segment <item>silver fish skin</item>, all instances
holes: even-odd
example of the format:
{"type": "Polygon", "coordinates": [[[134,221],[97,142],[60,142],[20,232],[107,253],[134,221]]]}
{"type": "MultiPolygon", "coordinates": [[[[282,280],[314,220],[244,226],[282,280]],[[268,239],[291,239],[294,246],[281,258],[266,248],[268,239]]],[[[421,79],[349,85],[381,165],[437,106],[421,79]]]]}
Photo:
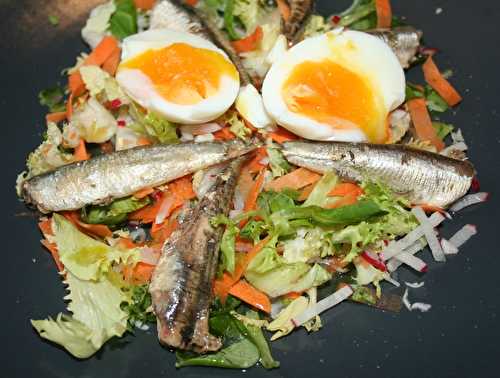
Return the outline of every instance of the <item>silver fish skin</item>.
{"type": "Polygon", "coordinates": [[[255,149],[255,145],[235,140],[226,142],[186,143],[138,147],[95,157],[85,161],[64,166],[50,172],[32,178],[22,183],[22,196],[26,203],[34,205],[42,212],[46,213],[54,211],[76,210],[90,204],[100,204],[107,203],[113,199],[125,197],[147,187],[155,187],[196,171],[235,158],[255,149]]]}
{"type": "Polygon", "coordinates": [[[282,31],[286,38],[293,44],[297,43],[300,39],[302,35],[305,26],[309,17],[314,10],[315,6],[315,0],[287,0],[290,10],[290,18],[286,21],[282,20],[282,31]]]}
{"type": "Polygon", "coordinates": [[[368,33],[379,38],[388,45],[389,45],[397,57],[400,63],[403,68],[408,68],[415,57],[419,47],[420,47],[420,41],[422,36],[422,32],[410,26],[404,26],[391,29],[377,29],[368,31],[368,33]]]}
{"type": "Polygon", "coordinates": [[[228,215],[239,172],[246,157],[242,157],[232,161],[222,173],[209,191],[196,207],[189,209],[179,216],[183,220],[165,244],[161,256],[153,274],[149,290],[152,297],[153,308],[157,318],[158,335],[160,342],[166,346],[203,353],[218,350],[221,346],[221,340],[209,333],[209,309],[212,299],[212,286],[218,264],[219,246],[223,232],[223,227],[214,228],[210,222],[211,218],[219,214],[228,215]]]}
{"type": "Polygon", "coordinates": [[[166,28],[181,32],[185,32],[197,35],[213,42],[219,47],[224,50],[239,72],[241,84],[246,85],[253,82],[244,67],[239,56],[234,49],[229,41],[221,30],[197,8],[188,6],[181,0],[164,0],[159,2],[152,10],[150,27],[151,29],[166,28]]]}
{"type": "Polygon", "coordinates": [[[359,181],[366,179],[376,180],[389,186],[394,192],[405,196],[414,204],[444,208],[466,194],[470,187],[472,179],[475,173],[473,166],[469,162],[452,159],[438,154],[415,149],[402,145],[381,145],[365,143],[327,142],[321,143],[292,141],[284,143],[282,152],[290,163],[321,173],[333,171],[342,177],[350,180],[359,181]]]}

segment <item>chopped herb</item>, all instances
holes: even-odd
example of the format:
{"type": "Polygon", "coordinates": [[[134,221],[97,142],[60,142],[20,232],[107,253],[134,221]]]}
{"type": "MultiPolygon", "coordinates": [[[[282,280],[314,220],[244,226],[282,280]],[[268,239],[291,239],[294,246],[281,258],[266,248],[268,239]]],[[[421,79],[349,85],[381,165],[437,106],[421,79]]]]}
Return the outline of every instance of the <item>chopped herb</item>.
{"type": "Polygon", "coordinates": [[[137,326],[142,324],[153,323],[157,320],[152,310],[152,301],[151,296],[148,290],[148,284],[143,284],[145,285],[133,286],[130,292],[130,302],[123,302],[121,306],[122,310],[128,314],[128,324],[129,330],[133,330],[137,326]]]}

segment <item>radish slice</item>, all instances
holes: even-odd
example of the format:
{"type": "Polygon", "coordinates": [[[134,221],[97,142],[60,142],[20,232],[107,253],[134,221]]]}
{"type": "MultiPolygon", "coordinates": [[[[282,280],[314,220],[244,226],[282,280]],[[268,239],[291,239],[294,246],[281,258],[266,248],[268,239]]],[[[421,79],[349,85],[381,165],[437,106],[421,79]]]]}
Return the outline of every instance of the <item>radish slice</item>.
{"type": "Polygon", "coordinates": [[[410,311],[412,310],[411,305],[410,301],[409,303],[408,294],[409,294],[408,289],[405,289],[404,296],[403,294],[402,301],[406,308],[410,311]]]}
{"type": "Polygon", "coordinates": [[[458,253],[458,248],[447,240],[443,238],[442,240],[441,238],[441,245],[445,255],[453,255],[458,253]]]}
{"type": "Polygon", "coordinates": [[[461,131],[461,129],[459,129],[455,132],[451,132],[451,137],[454,143],[465,142],[465,140],[461,131]]]}
{"type": "Polygon", "coordinates": [[[195,136],[200,135],[209,134],[220,130],[222,127],[218,124],[214,122],[202,124],[194,125],[185,125],[180,128],[182,133],[185,133],[190,134],[195,136]]]}
{"type": "Polygon", "coordinates": [[[361,257],[370,264],[377,269],[384,272],[388,270],[387,269],[384,263],[379,260],[378,256],[377,256],[366,251],[362,252],[361,257]]]}
{"type": "Polygon", "coordinates": [[[401,286],[399,282],[395,280],[388,274],[386,274],[384,278],[384,280],[385,280],[390,283],[396,287],[400,287],[401,286]]]}
{"type": "Polygon", "coordinates": [[[428,242],[433,256],[436,261],[442,262],[446,261],[445,255],[437,238],[435,233],[433,224],[429,220],[421,207],[413,207],[412,212],[417,219],[423,227],[423,231],[426,238],[428,242]]]}
{"type": "MultiPolygon", "coordinates": [[[[381,252],[381,257],[384,262],[390,259],[410,247],[421,238],[424,234],[424,226],[419,226],[412,231],[400,240],[390,242],[385,249],[381,252]]],[[[428,220],[432,227],[436,227],[437,226],[444,221],[445,217],[438,212],[434,212],[428,220]]]]}
{"type": "Polygon", "coordinates": [[[424,286],[424,282],[423,281],[421,282],[417,282],[413,283],[407,282],[405,280],[405,285],[408,287],[413,288],[415,289],[420,288],[424,286]]]}
{"type": "MultiPolygon", "coordinates": [[[[405,253],[413,255],[420,251],[427,246],[427,241],[424,239],[419,239],[412,245],[403,251],[405,252],[405,253]]],[[[389,272],[393,272],[403,264],[403,262],[398,259],[398,255],[396,255],[396,256],[390,259],[387,263],[386,265],[389,272]]]]}
{"type": "Polygon", "coordinates": [[[453,245],[458,248],[464,244],[467,241],[474,235],[477,234],[477,229],[475,225],[467,224],[460,230],[450,238],[449,242],[453,245]]]}
{"type": "Polygon", "coordinates": [[[320,301],[313,307],[307,309],[292,320],[293,324],[297,327],[303,324],[315,316],[320,314],[326,310],[331,308],[345,300],[350,297],[353,293],[352,288],[348,285],[341,288],[331,295],[325,298],[320,301]]]}
{"type": "Polygon", "coordinates": [[[403,263],[411,267],[417,271],[423,273],[427,271],[428,267],[426,263],[422,260],[415,256],[414,255],[404,252],[398,255],[397,254],[397,259],[403,263]]]}
{"type": "Polygon", "coordinates": [[[411,305],[411,310],[418,310],[422,312],[426,312],[430,310],[432,306],[430,304],[418,302],[416,302],[411,305]]]}
{"type": "Polygon", "coordinates": [[[162,203],[155,219],[155,224],[160,224],[164,222],[164,221],[170,213],[171,209],[174,204],[175,199],[173,195],[168,195],[168,196],[162,203]]]}
{"type": "Polygon", "coordinates": [[[450,211],[455,212],[459,211],[466,207],[479,203],[486,202],[489,196],[489,193],[485,192],[477,192],[479,193],[470,194],[465,196],[461,199],[453,204],[450,209],[450,211]]]}

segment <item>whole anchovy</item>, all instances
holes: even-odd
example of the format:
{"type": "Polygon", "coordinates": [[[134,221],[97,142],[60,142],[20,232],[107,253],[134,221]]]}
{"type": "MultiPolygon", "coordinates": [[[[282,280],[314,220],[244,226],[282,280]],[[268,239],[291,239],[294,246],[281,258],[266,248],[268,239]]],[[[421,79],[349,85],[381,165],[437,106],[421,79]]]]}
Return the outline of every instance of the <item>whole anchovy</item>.
{"type": "Polygon", "coordinates": [[[38,207],[41,212],[72,210],[78,209],[90,204],[99,204],[108,202],[113,199],[127,196],[145,188],[157,186],[209,166],[223,162],[249,152],[255,148],[240,141],[235,141],[225,142],[187,143],[168,145],[161,145],[138,147],[98,156],[89,160],[64,166],[52,171],[32,178],[24,182],[22,186],[22,195],[25,201],[38,207]]]}
{"type": "Polygon", "coordinates": [[[452,159],[438,154],[414,149],[401,145],[380,145],[363,143],[330,142],[322,143],[291,141],[283,144],[283,154],[290,163],[319,172],[335,171],[342,177],[352,180],[359,181],[366,179],[377,180],[389,186],[395,192],[404,195],[414,204],[420,204],[444,208],[464,195],[470,187],[474,172],[474,168],[469,162],[452,159]]]}
{"type": "Polygon", "coordinates": [[[226,52],[230,59],[236,67],[239,73],[241,84],[246,85],[252,82],[250,77],[244,68],[240,58],[232,46],[230,42],[219,28],[198,9],[188,6],[181,0],[165,0],[159,2],[152,10],[150,25],[151,29],[166,28],[182,32],[186,32],[194,34],[213,42],[226,52]]]}
{"type": "Polygon", "coordinates": [[[309,17],[312,13],[314,9],[315,4],[315,0],[287,0],[290,10],[290,15],[288,20],[282,22],[282,31],[286,38],[293,44],[297,42],[300,38],[306,23],[309,17]]]}
{"type": "Polygon", "coordinates": [[[410,26],[404,26],[402,27],[398,27],[391,29],[379,29],[368,31],[372,35],[376,36],[389,45],[397,57],[400,63],[403,68],[408,68],[410,64],[414,59],[420,45],[420,41],[422,36],[422,32],[410,26]]]}
{"type": "Polygon", "coordinates": [[[161,256],[153,274],[149,290],[152,296],[153,308],[157,318],[158,337],[161,343],[171,347],[195,351],[201,353],[218,350],[221,346],[221,341],[209,333],[209,309],[212,299],[212,286],[218,263],[219,246],[223,231],[222,227],[214,228],[210,222],[211,218],[219,214],[228,214],[240,170],[245,157],[233,160],[218,178],[215,184],[195,208],[189,210],[180,216],[184,220],[164,245],[161,256]]]}

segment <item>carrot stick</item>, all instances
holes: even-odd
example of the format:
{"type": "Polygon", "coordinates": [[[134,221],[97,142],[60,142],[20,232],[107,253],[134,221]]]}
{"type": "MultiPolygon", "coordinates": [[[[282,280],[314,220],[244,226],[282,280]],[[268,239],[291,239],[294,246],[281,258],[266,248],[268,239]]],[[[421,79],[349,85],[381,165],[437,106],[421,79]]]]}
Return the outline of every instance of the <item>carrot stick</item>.
{"type": "Polygon", "coordinates": [[[69,120],[71,120],[73,113],[73,93],[70,93],[70,94],[66,103],[66,118],[69,120]]]}
{"type": "Polygon", "coordinates": [[[347,194],[337,201],[325,207],[332,209],[355,204],[358,200],[359,195],[356,194],[358,193],[352,192],[348,194],[347,194]]]}
{"type": "MultiPolygon", "coordinates": [[[[266,169],[262,169],[255,180],[255,181],[246,198],[244,206],[244,212],[247,212],[256,209],[257,205],[257,199],[263,187],[266,169]]],[[[244,227],[248,220],[242,220],[239,225],[240,228],[244,227]]]]}
{"type": "Polygon", "coordinates": [[[305,201],[309,196],[314,189],[315,185],[316,184],[311,184],[302,189],[302,190],[297,200],[300,201],[305,201]]]}
{"type": "Polygon", "coordinates": [[[377,28],[390,28],[392,23],[392,11],[391,7],[390,0],[375,0],[376,11],[377,15],[377,28]]]}
{"type": "Polygon", "coordinates": [[[123,268],[122,272],[125,280],[134,284],[141,284],[148,283],[151,279],[155,266],[141,262],[139,262],[133,267],[127,266],[123,268]]]}
{"type": "Polygon", "coordinates": [[[303,188],[316,182],[321,178],[321,175],[305,168],[299,168],[283,176],[277,178],[266,185],[265,189],[268,190],[280,191],[287,188],[291,189],[296,190],[303,188]]]}
{"type": "Polygon", "coordinates": [[[229,129],[229,127],[225,127],[213,134],[215,139],[218,140],[222,140],[222,141],[235,139],[236,137],[229,129]]]}
{"type": "Polygon", "coordinates": [[[444,148],[444,144],[442,140],[440,140],[433,125],[429,114],[427,108],[426,104],[425,99],[421,98],[416,98],[407,102],[407,104],[411,117],[413,123],[415,127],[417,135],[420,140],[428,141],[434,145],[438,151],[442,150],[444,148]]]}
{"type": "Polygon", "coordinates": [[[356,197],[361,195],[364,193],[361,187],[353,183],[341,183],[336,186],[328,195],[329,196],[344,196],[352,194],[356,196],[356,197]]]}
{"type": "Polygon", "coordinates": [[[72,96],[77,97],[81,95],[85,92],[86,88],[79,70],[72,73],[71,73],[68,79],[68,87],[70,92],[72,96]]]}
{"type": "Polygon", "coordinates": [[[269,297],[264,293],[258,290],[244,280],[241,280],[234,284],[228,293],[240,299],[250,305],[254,307],[267,313],[270,313],[271,309],[271,303],[269,297]]]}
{"type": "Polygon", "coordinates": [[[90,156],[87,152],[85,142],[83,139],[80,139],[78,146],[75,148],[74,153],[74,160],[77,161],[81,161],[88,160],[90,156]]]}
{"type": "Polygon", "coordinates": [[[289,131],[281,127],[278,127],[276,131],[269,133],[269,137],[274,141],[281,144],[287,141],[295,140],[299,137],[289,131]]]}
{"type": "Polygon", "coordinates": [[[301,293],[299,292],[290,292],[282,296],[288,299],[292,299],[292,300],[297,298],[301,296],[301,293]]]}
{"type": "Polygon", "coordinates": [[[102,69],[110,74],[110,75],[114,76],[120,62],[121,56],[121,49],[119,48],[113,52],[107,60],[103,63],[102,68],[102,69]]]}
{"type": "Polygon", "coordinates": [[[262,160],[267,156],[267,152],[265,147],[261,147],[257,149],[257,150],[254,157],[253,158],[245,167],[248,171],[248,172],[253,173],[260,172],[264,167],[265,169],[266,165],[262,164],[262,160]]]}
{"type": "Polygon", "coordinates": [[[72,222],[74,226],[84,233],[88,234],[92,236],[97,236],[103,238],[110,236],[112,236],[112,233],[108,226],[100,224],[89,224],[82,222],[77,211],[69,211],[61,214],[71,222],[72,222]]]}
{"type": "Polygon", "coordinates": [[[462,98],[452,85],[445,79],[434,62],[430,55],[423,65],[423,71],[426,82],[446,101],[449,106],[454,106],[461,102],[462,98]]]}
{"type": "Polygon", "coordinates": [[[42,245],[49,250],[56,265],[59,272],[61,272],[64,270],[64,266],[60,260],[60,259],[56,244],[48,242],[48,240],[44,239],[40,241],[42,245]]]}
{"type": "Polygon", "coordinates": [[[46,115],[46,121],[49,122],[53,122],[57,123],[62,121],[66,119],[67,113],[66,111],[62,112],[58,112],[50,113],[46,115]]]}
{"type": "Polygon", "coordinates": [[[48,218],[44,220],[39,222],[38,225],[38,226],[42,233],[45,237],[54,235],[53,234],[52,227],[51,218],[48,218]]]}
{"type": "Polygon", "coordinates": [[[138,191],[133,194],[134,197],[138,199],[142,199],[146,197],[150,194],[154,192],[154,189],[152,188],[145,188],[143,189],[138,191]]]}
{"type": "Polygon", "coordinates": [[[277,0],[277,5],[280,13],[284,21],[286,22],[290,19],[291,13],[290,8],[285,0],[277,0]]]}
{"type": "MultiPolygon", "coordinates": [[[[156,2],[156,0],[134,0],[134,3],[135,7],[144,10],[148,10],[152,9],[156,2]]],[[[189,4],[189,1],[187,1],[185,2],[189,4]]]]}
{"type": "Polygon", "coordinates": [[[263,31],[261,26],[257,26],[254,32],[246,37],[236,41],[232,41],[233,48],[239,53],[252,51],[257,49],[258,45],[263,37],[263,31]]]}
{"type": "Polygon", "coordinates": [[[213,287],[214,293],[224,303],[231,288],[234,284],[240,280],[242,276],[248,265],[251,261],[266,245],[269,241],[271,237],[267,235],[267,237],[254,246],[236,265],[233,275],[229,274],[228,272],[224,272],[222,278],[216,280],[213,287]]]}
{"type": "Polygon", "coordinates": [[[189,200],[195,198],[196,194],[193,189],[192,182],[192,175],[187,175],[189,176],[184,176],[172,182],[168,186],[169,190],[182,200],[189,200]]]}

